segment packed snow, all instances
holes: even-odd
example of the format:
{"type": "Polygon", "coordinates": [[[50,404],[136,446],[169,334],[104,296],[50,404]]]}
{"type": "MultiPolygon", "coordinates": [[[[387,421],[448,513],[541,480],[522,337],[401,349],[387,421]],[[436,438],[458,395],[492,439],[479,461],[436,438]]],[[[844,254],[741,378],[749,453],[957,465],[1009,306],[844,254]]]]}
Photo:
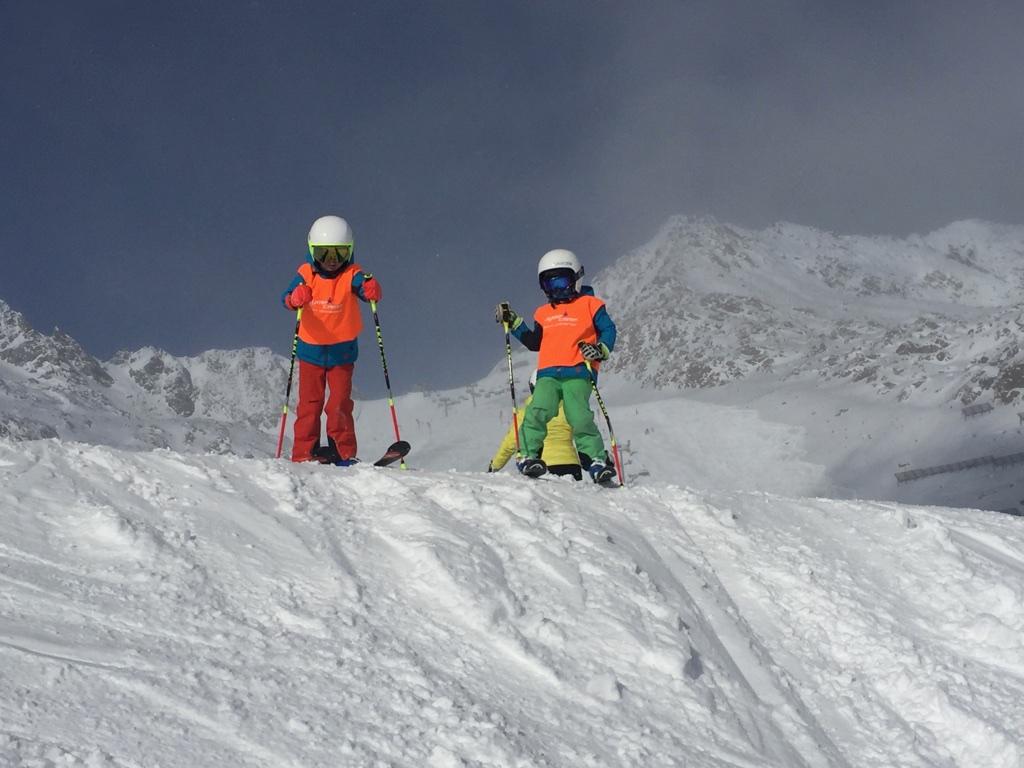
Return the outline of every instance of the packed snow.
{"type": "Polygon", "coordinates": [[[0,444],[0,579],[3,583],[0,636],[0,765],[41,767],[312,766],[709,766],[980,766],[1006,768],[1024,765],[1024,531],[1018,518],[987,512],[776,496],[761,491],[699,492],[647,477],[614,491],[565,479],[526,480],[512,474],[314,466],[264,459],[123,450],[52,440],[0,444]]]}

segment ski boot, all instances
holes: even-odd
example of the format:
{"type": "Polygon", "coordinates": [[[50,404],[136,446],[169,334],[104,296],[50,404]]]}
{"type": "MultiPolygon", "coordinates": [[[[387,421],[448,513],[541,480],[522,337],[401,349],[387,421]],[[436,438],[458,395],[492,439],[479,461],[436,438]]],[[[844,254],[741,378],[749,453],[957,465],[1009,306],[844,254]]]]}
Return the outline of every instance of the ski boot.
{"type": "Polygon", "coordinates": [[[616,480],[616,471],[614,466],[610,461],[606,464],[600,461],[592,461],[588,469],[588,471],[594,482],[602,485],[611,484],[616,480]]]}
{"type": "Polygon", "coordinates": [[[314,447],[311,453],[314,460],[323,464],[334,464],[341,459],[332,440],[327,446],[322,446],[318,445],[314,447]]]}
{"type": "Polygon", "coordinates": [[[547,473],[547,466],[540,458],[529,458],[529,457],[517,462],[517,467],[521,474],[533,478],[537,478],[547,473]]]}

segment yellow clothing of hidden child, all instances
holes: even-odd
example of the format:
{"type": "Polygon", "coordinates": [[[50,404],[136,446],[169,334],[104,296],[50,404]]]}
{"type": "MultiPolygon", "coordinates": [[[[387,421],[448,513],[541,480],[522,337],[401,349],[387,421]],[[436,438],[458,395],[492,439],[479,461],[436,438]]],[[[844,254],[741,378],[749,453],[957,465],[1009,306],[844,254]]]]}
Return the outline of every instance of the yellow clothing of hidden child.
{"type": "MultiPolygon", "coordinates": [[[[560,402],[558,414],[547,423],[547,433],[540,458],[549,466],[568,465],[580,465],[579,458],[573,441],[572,430],[565,417],[563,408],[560,402]]],[[[516,448],[514,428],[510,426],[491,462],[492,471],[499,471],[514,456],[516,448]]],[[[531,395],[517,412],[519,426],[522,427],[524,412],[532,399],[531,395]]]]}

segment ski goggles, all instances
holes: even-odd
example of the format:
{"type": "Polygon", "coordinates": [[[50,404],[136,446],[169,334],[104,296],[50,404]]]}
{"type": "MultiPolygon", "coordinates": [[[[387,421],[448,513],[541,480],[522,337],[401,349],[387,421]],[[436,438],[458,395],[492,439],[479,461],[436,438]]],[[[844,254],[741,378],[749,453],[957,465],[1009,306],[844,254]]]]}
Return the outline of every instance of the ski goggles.
{"type": "Polygon", "coordinates": [[[568,290],[575,284],[575,277],[565,273],[549,275],[541,276],[540,283],[543,290],[547,293],[563,292],[568,290]]]}
{"type": "Polygon", "coordinates": [[[313,258],[318,262],[322,263],[329,260],[342,263],[346,262],[351,258],[352,252],[352,244],[343,244],[341,245],[317,245],[311,246],[313,258]]]}

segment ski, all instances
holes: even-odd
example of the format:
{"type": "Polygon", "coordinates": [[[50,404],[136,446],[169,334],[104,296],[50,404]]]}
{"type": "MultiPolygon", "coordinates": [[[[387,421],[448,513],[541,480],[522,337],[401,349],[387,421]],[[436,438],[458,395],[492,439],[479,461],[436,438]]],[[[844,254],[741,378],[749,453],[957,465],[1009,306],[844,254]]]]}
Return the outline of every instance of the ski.
{"type": "MultiPolygon", "coordinates": [[[[340,459],[332,440],[327,447],[316,446],[313,451],[313,458],[323,464],[344,467],[354,466],[361,462],[357,459],[340,459]]],[[[412,449],[408,441],[400,440],[391,444],[380,458],[373,462],[373,466],[384,467],[404,458],[412,449]]]]}
{"type": "Polygon", "coordinates": [[[378,460],[373,463],[373,466],[381,467],[385,467],[404,458],[412,448],[407,441],[400,440],[391,444],[382,456],[378,460]]]}

